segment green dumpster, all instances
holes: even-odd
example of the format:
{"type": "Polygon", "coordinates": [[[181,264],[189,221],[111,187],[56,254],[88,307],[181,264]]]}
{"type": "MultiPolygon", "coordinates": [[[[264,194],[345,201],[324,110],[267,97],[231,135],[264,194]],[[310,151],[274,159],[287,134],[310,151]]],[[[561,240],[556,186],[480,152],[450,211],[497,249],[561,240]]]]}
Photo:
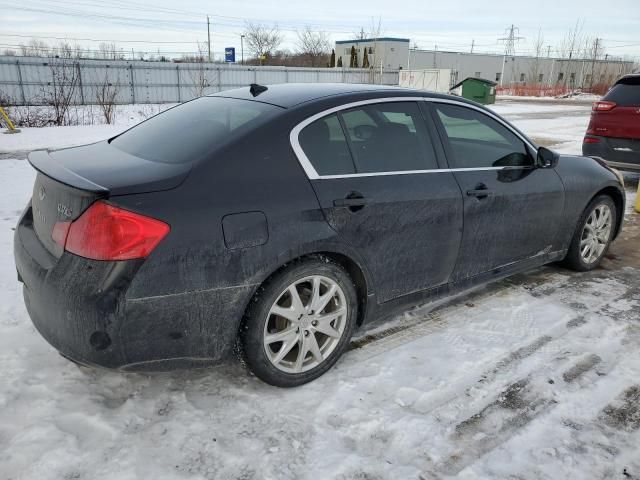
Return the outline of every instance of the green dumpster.
{"type": "Polygon", "coordinates": [[[483,104],[495,104],[496,88],[497,83],[489,80],[480,78],[468,77],[452,87],[451,87],[450,91],[456,93],[465,98],[483,104]]]}

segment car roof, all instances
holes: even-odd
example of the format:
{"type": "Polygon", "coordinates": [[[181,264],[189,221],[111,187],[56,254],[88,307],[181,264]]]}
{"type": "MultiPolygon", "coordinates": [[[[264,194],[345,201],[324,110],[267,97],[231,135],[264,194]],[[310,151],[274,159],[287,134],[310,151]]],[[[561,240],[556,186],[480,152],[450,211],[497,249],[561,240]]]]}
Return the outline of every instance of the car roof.
{"type": "Polygon", "coordinates": [[[303,103],[328,97],[350,94],[375,93],[387,93],[399,96],[407,95],[420,96],[441,96],[429,92],[413,90],[396,86],[365,84],[333,83],[288,83],[284,84],[265,85],[266,89],[254,96],[251,92],[251,86],[219,92],[208,96],[227,97],[258,101],[275,105],[285,108],[290,108],[303,103]]]}

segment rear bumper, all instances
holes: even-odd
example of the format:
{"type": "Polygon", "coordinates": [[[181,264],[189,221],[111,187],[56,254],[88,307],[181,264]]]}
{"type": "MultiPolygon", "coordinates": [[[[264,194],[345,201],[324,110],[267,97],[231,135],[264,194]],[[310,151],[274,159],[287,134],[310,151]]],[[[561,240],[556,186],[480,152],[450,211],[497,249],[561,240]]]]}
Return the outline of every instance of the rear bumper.
{"type": "Polygon", "coordinates": [[[31,212],[28,208],[20,221],[14,236],[14,255],[19,278],[24,284],[24,299],[29,315],[40,334],[63,355],[81,364],[135,371],[161,370],[214,363],[232,352],[244,308],[253,293],[253,286],[225,288],[133,299],[127,297],[127,292],[143,261],[102,262],[90,260],[67,253],[56,259],[45,249],[32,228],[31,212]]]}
{"type": "Polygon", "coordinates": [[[599,143],[583,143],[582,150],[584,156],[595,156],[600,157],[606,161],[609,165],[620,170],[640,172],[640,140],[618,139],[588,135],[588,137],[599,140],[599,143]]]}

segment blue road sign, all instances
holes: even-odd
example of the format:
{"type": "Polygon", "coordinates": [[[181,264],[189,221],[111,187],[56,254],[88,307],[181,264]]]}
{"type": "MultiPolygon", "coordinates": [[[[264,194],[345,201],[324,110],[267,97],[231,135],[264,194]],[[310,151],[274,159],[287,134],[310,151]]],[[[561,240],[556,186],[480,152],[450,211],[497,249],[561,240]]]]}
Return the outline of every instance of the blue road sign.
{"type": "Polygon", "coordinates": [[[233,47],[229,47],[225,48],[225,62],[235,63],[235,48],[233,47]]]}

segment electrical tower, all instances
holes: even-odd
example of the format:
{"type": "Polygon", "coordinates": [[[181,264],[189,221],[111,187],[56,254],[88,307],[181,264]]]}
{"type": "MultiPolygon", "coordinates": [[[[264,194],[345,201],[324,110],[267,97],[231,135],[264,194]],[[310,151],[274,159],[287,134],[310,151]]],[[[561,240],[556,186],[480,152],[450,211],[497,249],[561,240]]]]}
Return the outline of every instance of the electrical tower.
{"type": "Polygon", "coordinates": [[[500,85],[503,85],[505,65],[509,56],[511,59],[511,82],[515,81],[515,59],[513,58],[515,55],[515,44],[525,38],[519,35],[519,28],[512,25],[505,30],[505,37],[497,39],[500,42],[505,42],[505,50],[500,81],[500,85]]]}

